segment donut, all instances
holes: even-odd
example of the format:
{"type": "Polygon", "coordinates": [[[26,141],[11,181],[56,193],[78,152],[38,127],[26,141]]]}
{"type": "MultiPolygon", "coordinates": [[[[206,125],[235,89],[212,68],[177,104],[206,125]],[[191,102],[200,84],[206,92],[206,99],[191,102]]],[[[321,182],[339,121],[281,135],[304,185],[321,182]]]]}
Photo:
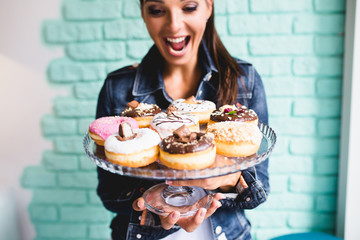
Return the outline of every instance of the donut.
{"type": "Polygon", "coordinates": [[[244,105],[237,103],[237,106],[233,105],[225,105],[216,110],[213,111],[210,116],[210,120],[208,124],[210,125],[217,122],[230,121],[243,122],[252,123],[256,125],[258,124],[258,117],[254,110],[250,109],[249,109],[244,105]]]}
{"type": "Polygon", "coordinates": [[[207,124],[209,120],[210,116],[211,113],[216,109],[216,105],[212,102],[207,100],[196,100],[194,96],[191,97],[187,99],[178,99],[173,102],[169,105],[175,107],[180,111],[192,114],[198,117],[199,119],[199,124],[207,124]]]}
{"type": "Polygon", "coordinates": [[[159,145],[160,149],[160,162],[164,165],[172,169],[185,170],[202,169],[208,167],[214,163],[216,155],[216,148],[213,136],[209,134],[205,133],[197,132],[192,132],[184,125],[174,131],[172,135],[165,138],[161,141],[159,145]]]}
{"type": "Polygon", "coordinates": [[[199,131],[199,118],[194,115],[193,115],[186,113],[178,112],[176,108],[172,107],[170,107],[164,112],[158,113],[158,114],[154,116],[150,122],[150,128],[155,130],[160,136],[162,139],[173,134],[173,131],[185,124],[190,130],[195,131],[199,131]]]}
{"type": "Polygon", "coordinates": [[[119,132],[112,135],[107,138],[104,145],[105,151],[105,155],[108,161],[112,163],[124,166],[131,167],[141,167],[146,166],[154,162],[158,159],[159,151],[158,145],[161,140],[158,134],[154,131],[148,128],[132,129],[129,123],[124,123],[119,126],[119,132]]]}
{"type": "Polygon", "coordinates": [[[113,116],[109,116],[107,117],[102,117],[97,119],[91,123],[90,123],[88,131],[89,135],[98,145],[103,146],[104,142],[107,138],[109,136],[113,134],[118,131],[120,123],[127,122],[131,124],[132,128],[138,128],[139,126],[136,120],[133,119],[128,117],[113,116]]]}
{"type": "Polygon", "coordinates": [[[210,133],[214,134],[216,148],[217,150],[217,154],[226,156],[231,157],[245,157],[250,156],[257,153],[261,143],[263,137],[261,132],[257,125],[249,123],[242,122],[228,121],[220,122],[209,125],[206,131],[210,133]]]}
{"type": "Polygon", "coordinates": [[[150,121],[156,114],[161,112],[161,109],[155,104],[140,103],[135,100],[133,100],[127,104],[127,106],[121,115],[125,117],[129,117],[133,118],[138,122],[139,126],[139,128],[146,128],[150,126],[150,121]]]}

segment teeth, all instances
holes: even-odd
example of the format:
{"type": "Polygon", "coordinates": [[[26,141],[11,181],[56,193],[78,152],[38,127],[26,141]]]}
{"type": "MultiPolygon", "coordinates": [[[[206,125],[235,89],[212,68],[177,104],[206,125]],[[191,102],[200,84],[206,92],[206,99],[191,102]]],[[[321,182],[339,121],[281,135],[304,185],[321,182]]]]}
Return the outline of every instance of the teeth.
{"type": "Polygon", "coordinates": [[[181,37],[179,38],[166,38],[166,40],[172,43],[179,43],[185,40],[185,37],[181,37]]]}

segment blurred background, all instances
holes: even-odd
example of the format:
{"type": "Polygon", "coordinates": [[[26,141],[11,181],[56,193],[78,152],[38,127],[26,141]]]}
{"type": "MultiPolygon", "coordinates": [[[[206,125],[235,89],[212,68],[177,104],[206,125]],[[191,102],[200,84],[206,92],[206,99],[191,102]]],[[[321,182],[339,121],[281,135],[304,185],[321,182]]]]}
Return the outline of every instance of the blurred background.
{"type": "MultiPolygon", "coordinates": [[[[107,73],[128,64],[140,61],[152,44],[140,15],[138,0],[31,0],[0,1],[0,29],[1,125],[6,137],[1,138],[0,197],[0,239],[34,239],[38,240],[55,239],[110,239],[109,223],[113,215],[104,209],[95,192],[97,181],[94,164],[85,156],[81,142],[90,122],[94,119],[97,95],[107,73]]],[[[258,208],[246,212],[252,222],[254,239],[263,240],[289,233],[314,231],[332,234],[336,234],[338,213],[343,216],[346,191],[337,187],[343,180],[339,178],[341,135],[342,102],[347,99],[341,94],[345,77],[344,70],[345,0],[215,0],[216,23],[218,31],[227,48],[234,56],[253,63],[263,79],[268,99],[270,118],[269,124],[278,133],[278,141],[269,166],[272,191],[267,202],[258,208]]],[[[348,223],[357,223],[353,217],[348,223]]]]}

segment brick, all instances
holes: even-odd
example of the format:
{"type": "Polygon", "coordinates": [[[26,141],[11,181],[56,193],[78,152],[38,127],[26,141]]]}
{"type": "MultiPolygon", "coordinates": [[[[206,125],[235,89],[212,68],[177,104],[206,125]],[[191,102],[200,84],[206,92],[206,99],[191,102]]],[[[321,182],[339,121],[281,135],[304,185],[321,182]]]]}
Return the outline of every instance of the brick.
{"type": "Polygon", "coordinates": [[[250,1],[250,8],[252,12],[276,12],[274,13],[283,12],[307,12],[312,10],[312,1],[310,0],[301,0],[293,1],[290,5],[287,0],[273,0],[270,2],[266,0],[254,0],[250,1]]]}
{"type": "Polygon", "coordinates": [[[44,22],[43,27],[43,31],[44,37],[46,42],[51,43],[67,43],[72,42],[91,41],[102,40],[102,25],[98,23],[87,23],[69,22],[48,20],[44,22]]]}
{"type": "Polygon", "coordinates": [[[101,206],[97,207],[91,206],[75,206],[77,207],[69,206],[64,206],[60,208],[60,212],[61,220],[67,222],[104,222],[108,223],[111,219],[110,218],[110,214],[105,208],[101,206]]]}
{"type": "Polygon", "coordinates": [[[320,175],[337,175],[339,170],[339,159],[337,158],[317,158],[315,162],[315,165],[316,173],[320,175]]]}
{"type": "MultiPolygon", "coordinates": [[[[272,156],[276,156],[286,154],[288,153],[289,143],[289,137],[284,136],[280,138],[278,136],[275,147],[272,153],[272,156]]],[[[274,129],[276,133],[276,131],[278,130],[274,129]]]]}
{"type": "Polygon", "coordinates": [[[312,76],[316,75],[323,76],[330,76],[334,77],[343,75],[342,74],[342,61],[343,61],[341,57],[295,57],[293,65],[293,70],[295,75],[306,76],[312,76]]]}
{"type": "Polygon", "coordinates": [[[269,57],[265,56],[260,56],[256,57],[252,57],[254,58],[249,57],[249,61],[256,67],[261,76],[271,76],[271,77],[275,76],[292,75],[291,69],[292,67],[292,60],[290,57],[274,56],[269,57]]]}
{"type": "Polygon", "coordinates": [[[304,15],[298,16],[294,18],[294,33],[310,33],[331,34],[339,34],[344,32],[344,24],[345,20],[344,15],[340,14],[326,14],[322,15],[304,15]]]}
{"type": "Polygon", "coordinates": [[[76,97],[79,99],[92,99],[97,100],[100,91],[103,84],[103,82],[93,82],[91,83],[79,83],[74,86],[75,97],[76,97]]]}
{"type": "Polygon", "coordinates": [[[236,57],[241,58],[245,55],[245,56],[248,55],[247,38],[240,37],[236,37],[226,36],[227,37],[222,37],[222,41],[226,48],[232,56],[236,57]]]}
{"type": "Polygon", "coordinates": [[[141,59],[149,50],[153,43],[153,42],[148,40],[146,41],[131,41],[127,42],[126,46],[127,52],[127,57],[134,59],[141,59]]]}
{"type": "Polygon", "coordinates": [[[336,196],[334,195],[321,195],[316,197],[316,211],[327,212],[332,212],[332,213],[336,212],[337,208],[336,203],[336,196]]]}
{"type": "Polygon", "coordinates": [[[83,135],[85,135],[88,131],[90,123],[94,121],[96,119],[92,118],[83,118],[78,120],[78,127],[79,131],[78,134],[83,135]]]}
{"type": "Polygon", "coordinates": [[[225,16],[217,16],[215,19],[215,23],[216,29],[218,34],[223,37],[228,35],[228,18],[225,16]]]}
{"type": "Polygon", "coordinates": [[[327,97],[340,97],[342,94],[342,80],[339,78],[335,79],[329,78],[321,78],[323,79],[318,79],[316,86],[317,94],[318,96],[327,97]]]}
{"type": "Polygon", "coordinates": [[[226,4],[227,11],[229,14],[240,13],[249,12],[249,4],[247,0],[226,0],[227,3],[226,4]]]}
{"type": "Polygon", "coordinates": [[[40,223],[35,225],[36,232],[38,237],[47,238],[52,238],[52,239],[56,238],[60,239],[81,238],[85,238],[87,233],[87,228],[85,224],[75,224],[77,225],[72,224],[56,223],[52,224],[48,223],[40,223]]]}
{"type": "Polygon", "coordinates": [[[56,174],[52,172],[47,171],[46,169],[40,166],[29,166],[25,168],[23,173],[21,179],[22,186],[26,188],[37,187],[54,187],[57,185],[56,178],[56,174]]]}
{"type": "Polygon", "coordinates": [[[250,211],[246,211],[246,215],[249,219],[253,228],[262,228],[273,227],[271,228],[280,227],[286,227],[287,215],[289,215],[285,212],[277,211],[261,211],[261,214],[258,214],[258,212],[250,211]],[[273,216],[276,215],[276,217],[273,216]],[[260,215],[261,217],[258,216],[260,215]]]}
{"type": "Polygon", "coordinates": [[[111,236],[111,231],[108,225],[109,224],[93,224],[88,228],[90,228],[89,237],[92,239],[108,239],[109,236],[111,236]]]}
{"type": "Polygon", "coordinates": [[[94,117],[96,109],[97,101],[83,100],[79,100],[64,98],[56,98],[54,102],[54,109],[57,116],[64,117],[94,117]]]}
{"type": "Polygon", "coordinates": [[[96,164],[90,159],[86,156],[81,156],[80,159],[80,169],[83,170],[87,170],[87,171],[89,170],[94,171],[96,168],[96,164]]]}
{"type": "Polygon", "coordinates": [[[336,177],[328,176],[311,176],[293,175],[291,176],[290,177],[290,182],[289,184],[291,192],[302,193],[336,193],[337,187],[337,179],[336,177]]]}
{"type": "Polygon", "coordinates": [[[288,176],[284,175],[272,175],[270,179],[271,193],[282,193],[287,191],[288,187],[288,183],[289,179],[288,176]]]}
{"type": "Polygon", "coordinates": [[[70,136],[68,137],[56,137],[54,140],[54,147],[56,151],[56,152],[60,153],[79,154],[81,153],[82,155],[84,152],[84,150],[82,142],[83,140],[83,136],[70,136]]]}
{"type": "Polygon", "coordinates": [[[275,156],[270,158],[269,165],[269,172],[278,174],[297,173],[302,173],[307,174],[314,173],[314,161],[311,157],[307,156],[298,156],[285,155],[281,156],[275,156]]]}
{"type": "Polygon", "coordinates": [[[312,77],[290,77],[278,76],[276,77],[263,77],[263,81],[266,91],[267,96],[281,97],[288,96],[316,96],[316,79],[312,77]]]}
{"type": "Polygon", "coordinates": [[[64,173],[59,173],[59,184],[61,187],[70,188],[81,188],[92,189],[96,188],[98,182],[97,175],[95,172],[84,172],[68,173],[62,172],[64,173]]]}
{"type": "Polygon", "coordinates": [[[30,216],[33,221],[54,221],[58,220],[58,214],[57,209],[55,206],[43,205],[39,205],[31,204],[29,207],[29,212],[30,216]]]}
{"type": "Polygon", "coordinates": [[[76,121],[77,120],[73,119],[58,118],[52,115],[45,115],[41,120],[41,124],[43,133],[45,136],[60,135],[65,135],[74,134],[77,132],[77,128],[76,121]]]}
{"type": "Polygon", "coordinates": [[[273,56],[280,55],[308,55],[313,54],[313,40],[311,36],[257,36],[249,39],[249,50],[252,55],[269,55],[273,56]]]}
{"type": "Polygon", "coordinates": [[[67,55],[71,58],[77,60],[94,60],[98,61],[103,60],[122,60],[125,56],[125,46],[123,42],[110,41],[106,42],[100,42],[78,43],[74,43],[67,45],[66,50],[67,55]]]}
{"type": "Polygon", "coordinates": [[[344,12],[345,10],[345,0],[315,0],[314,4],[315,8],[316,11],[321,12],[344,12]]]}
{"type": "Polygon", "coordinates": [[[340,137],[341,123],[340,119],[320,119],[318,122],[317,127],[319,135],[325,137],[340,137]]]}
{"type": "Polygon", "coordinates": [[[62,83],[74,82],[81,81],[96,81],[104,79],[106,75],[106,67],[104,63],[93,63],[75,62],[65,58],[57,59],[50,62],[48,69],[48,75],[51,82],[62,83]]]}
{"type": "Polygon", "coordinates": [[[93,191],[89,190],[89,202],[90,204],[101,205],[102,207],[102,203],[99,196],[97,194],[95,190],[93,191]]]}
{"type": "Polygon", "coordinates": [[[214,8],[215,14],[216,16],[220,15],[224,15],[226,14],[227,6],[227,1],[221,0],[214,0],[214,8]]]}
{"type": "Polygon", "coordinates": [[[317,54],[326,56],[327,55],[340,55],[344,53],[344,38],[341,36],[316,36],[315,39],[315,53],[317,54]]]}
{"type": "Polygon", "coordinates": [[[140,62],[140,60],[129,59],[127,58],[121,61],[115,61],[107,63],[107,72],[109,73],[119,69],[120,68],[127,66],[130,66],[134,64],[139,64],[140,62]]]}
{"type": "Polygon", "coordinates": [[[230,15],[229,18],[229,27],[228,25],[230,35],[259,35],[264,34],[268,35],[269,34],[273,35],[278,34],[290,34],[292,30],[291,16],[285,15],[266,15],[258,14],[260,15],[242,14],[237,15],[230,15]]]}
{"type": "Polygon", "coordinates": [[[63,5],[63,15],[65,19],[70,20],[104,20],[118,18],[121,16],[121,1],[112,1],[108,0],[108,1],[95,0],[93,1],[65,1],[63,5]]]}
{"type": "Polygon", "coordinates": [[[304,98],[302,99],[298,99],[294,101],[293,111],[293,115],[296,116],[307,116],[328,117],[339,117],[341,113],[341,104],[340,100],[336,99],[322,99],[308,98],[304,98]]]}
{"type": "Polygon", "coordinates": [[[150,39],[146,26],[143,20],[141,19],[120,19],[122,20],[116,21],[108,22],[104,24],[104,33],[105,39],[111,40],[115,40],[117,39],[121,40],[142,39],[150,39]]]}
{"type": "Polygon", "coordinates": [[[267,201],[263,206],[262,204],[262,208],[268,210],[275,210],[275,211],[280,209],[288,212],[292,210],[300,211],[313,211],[315,208],[315,199],[313,196],[308,194],[290,193],[282,192],[284,193],[271,193],[267,201]]]}
{"type": "Polygon", "coordinates": [[[337,138],[302,138],[298,137],[291,140],[290,145],[290,153],[292,153],[298,155],[304,155],[329,156],[337,156],[339,153],[339,139],[337,138]]]}
{"type": "Polygon", "coordinates": [[[122,15],[126,17],[133,18],[141,18],[141,10],[139,1],[121,1],[123,2],[123,6],[122,8],[123,10],[122,15]]]}
{"type": "Polygon", "coordinates": [[[35,189],[34,192],[32,202],[38,204],[42,203],[45,204],[85,204],[87,201],[86,191],[78,190],[70,190],[58,189],[54,188],[52,189],[35,189]]]}
{"type": "Polygon", "coordinates": [[[295,228],[310,228],[314,230],[327,229],[333,229],[334,227],[335,221],[335,217],[333,214],[313,213],[308,212],[300,213],[299,213],[294,212],[289,214],[289,221],[288,223],[290,227],[295,228]]]}
{"type": "Polygon", "coordinates": [[[277,134],[282,135],[287,134],[285,135],[300,136],[310,136],[314,134],[315,134],[316,128],[315,130],[316,123],[315,118],[277,118],[273,117],[272,120],[271,126],[275,129],[277,129],[277,134]]]}
{"type": "Polygon", "coordinates": [[[45,151],[43,154],[43,164],[46,169],[52,170],[63,171],[76,170],[80,167],[77,165],[79,165],[77,157],[75,155],[59,154],[55,153],[52,151],[45,151]]]}
{"type": "Polygon", "coordinates": [[[292,100],[289,98],[282,98],[284,97],[279,98],[275,98],[269,97],[267,101],[269,114],[272,116],[290,116],[292,105],[292,100]],[[280,108],[275,106],[281,106],[281,108],[280,108]]]}

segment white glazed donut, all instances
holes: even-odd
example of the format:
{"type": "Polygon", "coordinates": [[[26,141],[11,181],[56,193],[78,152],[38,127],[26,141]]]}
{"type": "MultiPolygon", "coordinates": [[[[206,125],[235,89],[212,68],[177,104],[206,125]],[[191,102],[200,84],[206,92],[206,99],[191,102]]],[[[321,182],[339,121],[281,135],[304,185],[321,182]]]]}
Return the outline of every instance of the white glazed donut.
{"type": "Polygon", "coordinates": [[[163,112],[154,116],[152,120],[150,121],[150,125],[151,129],[154,129],[160,136],[163,139],[173,134],[173,131],[185,124],[191,131],[199,131],[199,118],[194,115],[193,115],[186,113],[177,112],[173,112],[170,114],[163,112]]]}
{"type": "Polygon", "coordinates": [[[184,112],[192,114],[198,117],[199,119],[199,123],[202,124],[208,123],[210,116],[211,112],[216,109],[216,105],[212,102],[207,100],[196,100],[194,97],[193,100],[189,101],[185,99],[178,99],[172,102],[170,106],[176,107],[178,110],[184,112]]]}
{"type": "Polygon", "coordinates": [[[132,167],[140,167],[148,165],[156,161],[159,154],[159,150],[158,145],[161,140],[158,134],[154,131],[150,129],[146,128],[142,128],[138,129],[133,129],[134,134],[136,134],[135,138],[129,140],[123,141],[118,140],[117,136],[120,136],[117,132],[106,139],[104,147],[105,147],[105,155],[109,162],[125,166],[132,167]]]}

